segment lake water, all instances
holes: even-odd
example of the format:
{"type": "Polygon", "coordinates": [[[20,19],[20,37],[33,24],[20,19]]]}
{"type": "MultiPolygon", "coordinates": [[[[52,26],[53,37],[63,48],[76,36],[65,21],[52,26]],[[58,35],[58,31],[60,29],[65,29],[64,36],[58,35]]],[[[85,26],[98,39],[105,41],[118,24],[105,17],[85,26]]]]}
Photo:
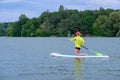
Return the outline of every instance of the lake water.
{"type": "MultiPolygon", "coordinates": [[[[69,37],[52,37],[48,38],[40,37],[35,37],[31,38],[27,37],[28,38],[18,37],[13,38],[11,37],[1,37],[0,40],[0,80],[119,80],[120,78],[120,38],[104,38],[106,37],[101,38],[85,37],[84,39],[86,43],[85,45],[89,48],[106,55],[109,55],[110,57],[109,59],[91,58],[82,59],[66,58],[61,58],[51,57],[49,56],[51,52],[58,52],[64,54],[73,54],[74,52],[74,47],[73,43],[69,41],[69,37]]],[[[89,51],[82,48],[81,50],[82,54],[83,52],[88,54],[89,55],[94,54],[90,52],[89,51]]]]}

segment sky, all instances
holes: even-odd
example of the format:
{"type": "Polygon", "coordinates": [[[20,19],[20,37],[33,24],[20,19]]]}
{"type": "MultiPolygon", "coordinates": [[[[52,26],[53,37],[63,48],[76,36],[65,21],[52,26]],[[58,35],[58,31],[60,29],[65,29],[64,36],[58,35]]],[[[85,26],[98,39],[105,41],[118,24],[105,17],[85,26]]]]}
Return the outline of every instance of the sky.
{"type": "Polygon", "coordinates": [[[18,21],[19,17],[21,14],[25,14],[28,18],[39,17],[42,13],[43,12],[49,10],[49,12],[51,12],[58,11],[58,10],[61,4],[62,5],[64,6],[64,8],[69,9],[77,9],[78,11],[89,10],[95,10],[101,8],[99,7],[103,7],[105,9],[111,8],[112,9],[120,9],[120,0],[0,0],[0,23],[5,22],[13,22],[18,21]]]}

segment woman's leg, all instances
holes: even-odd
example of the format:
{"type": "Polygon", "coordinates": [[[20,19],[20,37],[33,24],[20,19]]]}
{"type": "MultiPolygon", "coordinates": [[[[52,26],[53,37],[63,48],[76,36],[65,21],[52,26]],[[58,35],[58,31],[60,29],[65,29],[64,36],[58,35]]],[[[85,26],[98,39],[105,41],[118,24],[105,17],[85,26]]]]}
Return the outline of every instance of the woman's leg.
{"type": "Polygon", "coordinates": [[[78,56],[85,56],[88,55],[83,53],[82,55],[80,52],[80,49],[76,49],[75,47],[75,55],[78,56]]]}
{"type": "Polygon", "coordinates": [[[76,56],[80,55],[79,51],[80,53],[79,49],[75,49],[75,55],[78,55],[76,56]]]}

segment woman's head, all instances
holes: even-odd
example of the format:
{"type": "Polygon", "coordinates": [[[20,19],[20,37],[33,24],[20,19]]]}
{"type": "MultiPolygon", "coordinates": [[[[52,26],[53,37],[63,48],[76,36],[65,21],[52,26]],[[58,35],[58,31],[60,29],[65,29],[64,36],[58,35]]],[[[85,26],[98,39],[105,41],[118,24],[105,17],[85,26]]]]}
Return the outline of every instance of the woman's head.
{"type": "Polygon", "coordinates": [[[82,34],[78,31],[74,34],[79,35],[80,35],[82,34]]]}

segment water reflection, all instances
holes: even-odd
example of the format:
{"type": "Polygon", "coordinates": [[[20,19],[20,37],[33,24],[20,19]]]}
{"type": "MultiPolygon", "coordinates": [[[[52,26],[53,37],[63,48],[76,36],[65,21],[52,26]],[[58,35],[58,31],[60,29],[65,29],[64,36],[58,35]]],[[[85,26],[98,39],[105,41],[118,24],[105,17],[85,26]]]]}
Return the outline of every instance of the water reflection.
{"type": "Polygon", "coordinates": [[[75,68],[74,72],[75,78],[74,80],[82,80],[81,77],[81,60],[79,58],[75,58],[74,62],[75,68]]]}

